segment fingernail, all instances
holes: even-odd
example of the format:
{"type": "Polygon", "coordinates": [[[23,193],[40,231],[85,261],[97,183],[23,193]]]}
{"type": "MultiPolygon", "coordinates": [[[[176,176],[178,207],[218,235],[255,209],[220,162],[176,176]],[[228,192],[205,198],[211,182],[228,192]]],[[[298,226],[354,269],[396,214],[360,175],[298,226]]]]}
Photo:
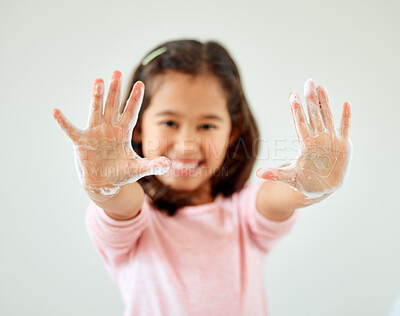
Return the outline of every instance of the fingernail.
{"type": "Polygon", "coordinates": [[[139,98],[142,92],[142,88],[144,88],[140,85],[136,85],[135,88],[134,95],[132,96],[136,99],[140,99],[139,98]]]}
{"type": "Polygon", "coordinates": [[[120,84],[120,80],[117,78],[113,78],[110,82],[110,87],[112,87],[116,89],[118,88],[120,84]]]}
{"type": "Polygon", "coordinates": [[[113,72],[112,75],[111,79],[117,79],[122,77],[122,73],[119,71],[117,70],[113,72]]]}
{"type": "Polygon", "coordinates": [[[159,157],[159,158],[152,162],[153,167],[168,167],[170,164],[170,160],[168,158],[164,157],[159,157]]]}
{"type": "Polygon", "coordinates": [[[304,95],[309,97],[310,96],[314,94],[315,88],[315,83],[312,79],[308,79],[305,84],[304,89],[304,95]]]}
{"type": "Polygon", "coordinates": [[[258,177],[262,177],[263,173],[263,170],[262,169],[258,169],[256,172],[256,174],[258,177]]]}
{"type": "Polygon", "coordinates": [[[138,99],[138,98],[140,94],[140,87],[139,89],[136,85],[135,90],[133,95],[134,99],[138,99]]]}
{"type": "Polygon", "coordinates": [[[168,158],[164,157],[160,157],[158,158],[154,158],[156,159],[150,162],[151,167],[156,175],[161,175],[168,171],[170,166],[170,162],[168,158]]]}
{"type": "Polygon", "coordinates": [[[295,92],[291,92],[289,96],[289,101],[291,104],[296,103],[300,100],[299,99],[296,93],[295,92]]]}
{"type": "Polygon", "coordinates": [[[258,170],[257,170],[256,174],[258,177],[266,179],[267,177],[270,180],[276,180],[278,179],[277,174],[273,171],[267,169],[261,168],[258,170]]]}
{"type": "Polygon", "coordinates": [[[310,78],[306,80],[305,85],[310,87],[314,87],[315,89],[315,83],[313,79],[311,78],[310,78]]]}
{"type": "Polygon", "coordinates": [[[346,100],[347,106],[345,108],[345,116],[351,116],[351,104],[347,101],[346,100]]]}
{"type": "Polygon", "coordinates": [[[104,87],[102,83],[97,83],[96,88],[95,94],[98,95],[102,95],[104,91],[104,87]]]}

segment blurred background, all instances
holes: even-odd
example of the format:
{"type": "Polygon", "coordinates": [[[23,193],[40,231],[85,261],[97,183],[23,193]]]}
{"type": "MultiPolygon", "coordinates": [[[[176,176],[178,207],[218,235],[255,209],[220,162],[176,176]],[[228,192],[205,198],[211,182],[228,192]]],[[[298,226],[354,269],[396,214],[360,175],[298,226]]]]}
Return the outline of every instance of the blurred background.
{"type": "Polygon", "coordinates": [[[353,156],[347,183],[333,195],[321,203],[302,209],[300,218],[290,234],[282,239],[265,261],[265,280],[270,316],[388,315],[400,291],[400,208],[399,204],[400,106],[399,96],[400,80],[400,1],[311,1],[200,1],[76,1],[0,1],[0,80],[1,102],[0,123],[2,138],[1,163],[2,167],[0,237],[0,315],[123,315],[123,306],[120,295],[88,237],[84,222],[88,199],[80,186],[75,170],[72,144],[52,119],[51,110],[58,106],[77,127],[85,128],[93,80],[100,77],[108,83],[113,70],[121,70],[126,83],[136,65],[150,49],[164,41],[185,38],[219,41],[231,52],[240,69],[246,94],[262,131],[262,149],[255,168],[280,165],[296,158],[296,135],[288,102],[289,92],[297,91],[304,102],[303,85],[308,77],[328,87],[336,127],[339,126],[343,102],[347,100],[352,103],[352,130],[353,156]]]}

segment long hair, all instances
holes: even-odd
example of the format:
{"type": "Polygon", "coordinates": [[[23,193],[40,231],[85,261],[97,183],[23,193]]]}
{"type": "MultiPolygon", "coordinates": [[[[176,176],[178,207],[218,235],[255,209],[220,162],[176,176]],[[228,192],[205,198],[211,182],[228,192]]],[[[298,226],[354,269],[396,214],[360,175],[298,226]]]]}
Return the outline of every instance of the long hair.
{"type": "MultiPolygon", "coordinates": [[[[152,87],[155,77],[163,74],[167,71],[175,71],[196,76],[206,71],[216,77],[220,83],[226,95],[229,115],[231,119],[232,129],[238,131],[238,137],[228,148],[223,162],[220,168],[221,172],[215,172],[210,179],[213,197],[220,193],[224,196],[229,196],[243,188],[249,177],[257,156],[259,148],[259,131],[244,94],[238,69],[228,51],[218,42],[210,41],[204,43],[194,40],[177,40],[164,43],[151,50],[137,67],[130,82],[128,92],[122,104],[126,103],[130,91],[136,81],[141,80],[146,86],[146,90],[139,115],[135,130],[141,131],[141,118],[151,102],[153,91],[152,87]]],[[[193,205],[190,195],[173,190],[170,186],[165,185],[154,176],[147,176],[138,181],[157,209],[171,216],[175,214],[177,209],[184,206],[193,205]]],[[[141,143],[132,141],[132,145],[136,153],[143,156],[141,143]]]]}

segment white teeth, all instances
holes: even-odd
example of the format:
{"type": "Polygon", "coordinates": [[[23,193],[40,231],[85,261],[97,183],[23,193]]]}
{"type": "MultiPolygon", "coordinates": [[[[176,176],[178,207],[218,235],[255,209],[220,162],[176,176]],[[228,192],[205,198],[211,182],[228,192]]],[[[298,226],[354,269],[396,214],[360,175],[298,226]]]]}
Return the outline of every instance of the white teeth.
{"type": "Polygon", "coordinates": [[[171,161],[171,167],[175,169],[179,169],[184,170],[193,169],[197,168],[199,164],[198,162],[190,163],[184,163],[177,161],[171,161]]]}

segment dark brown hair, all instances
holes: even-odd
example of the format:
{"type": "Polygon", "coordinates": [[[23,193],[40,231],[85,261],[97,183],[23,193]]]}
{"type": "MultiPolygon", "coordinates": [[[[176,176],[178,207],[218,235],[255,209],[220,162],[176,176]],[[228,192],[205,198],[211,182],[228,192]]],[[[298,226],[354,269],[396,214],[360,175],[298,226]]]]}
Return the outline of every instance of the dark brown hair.
{"type": "MultiPolygon", "coordinates": [[[[244,94],[238,69],[228,51],[218,42],[210,41],[204,43],[194,40],[177,40],[164,43],[151,50],[135,70],[126,96],[122,104],[126,103],[130,92],[135,82],[140,80],[145,84],[146,90],[135,129],[141,131],[141,118],[144,112],[150,104],[153,91],[152,87],[155,77],[163,74],[167,71],[176,71],[195,76],[205,72],[212,74],[219,80],[227,98],[227,103],[232,125],[232,131],[236,131],[238,135],[234,142],[228,147],[225,158],[219,172],[215,172],[211,179],[213,197],[220,193],[224,196],[229,196],[242,189],[249,177],[258,153],[259,145],[258,141],[259,133],[257,125],[244,94]]],[[[154,176],[148,176],[137,180],[151,199],[156,208],[172,216],[178,208],[192,204],[190,196],[174,190],[169,186],[165,185],[154,176]]],[[[131,141],[135,152],[143,156],[141,144],[131,141]]]]}

